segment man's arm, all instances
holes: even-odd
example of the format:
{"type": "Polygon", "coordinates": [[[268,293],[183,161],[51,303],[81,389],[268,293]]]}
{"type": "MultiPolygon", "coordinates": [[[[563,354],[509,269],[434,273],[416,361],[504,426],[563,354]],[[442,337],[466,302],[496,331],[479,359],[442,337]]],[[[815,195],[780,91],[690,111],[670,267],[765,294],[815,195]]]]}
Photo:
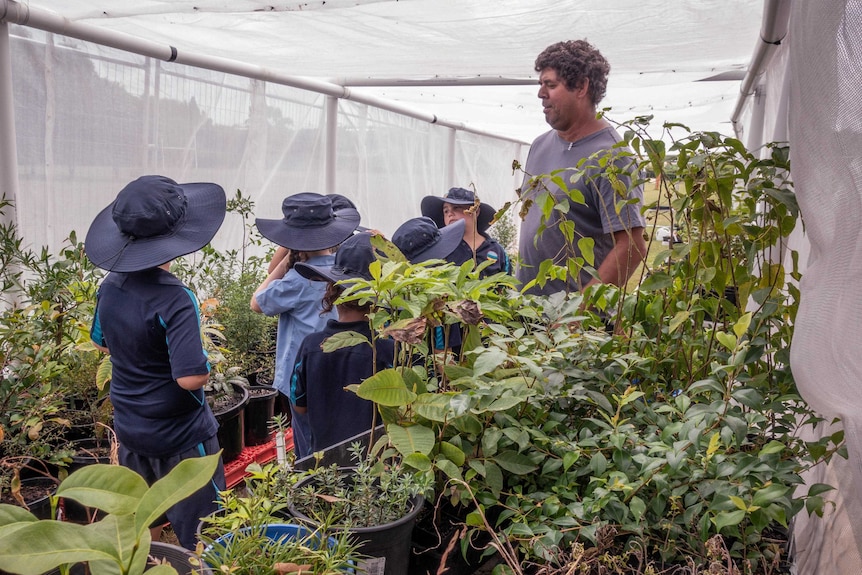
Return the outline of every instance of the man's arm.
{"type": "MultiPolygon", "coordinates": [[[[602,263],[597,271],[602,283],[612,284],[620,287],[624,286],[637,267],[645,259],[647,252],[646,243],[643,237],[644,227],[635,227],[628,230],[622,230],[614,233],[614,246],[602,263]]],[[[592,279],[588,285],[599,283],[599,281],[592,279]]]]}

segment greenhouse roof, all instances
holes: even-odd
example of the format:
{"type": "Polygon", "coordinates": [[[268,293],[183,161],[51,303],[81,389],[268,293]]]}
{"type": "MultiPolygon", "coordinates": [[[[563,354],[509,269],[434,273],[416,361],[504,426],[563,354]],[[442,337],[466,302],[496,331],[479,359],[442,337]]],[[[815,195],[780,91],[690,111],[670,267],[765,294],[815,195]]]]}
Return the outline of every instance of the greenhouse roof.
{"type": "Polygon", "coordinates": [[[299,2],[244,0],[31,0],[21,4],[33,9],[53,11],[70,22],[122,33],[175,47],[181,54],[188,52],[243,62],[284,74],[321,79],[349,86],[351,91],[391,99],[476,128],[529,141],[546,129],[536,97],[534,59],[544,47],[561,40],[585,38],[602,51],[612,66],[607,95],[601,106],[612,108],[611,117],[620,121],[651,113],[659,121],[681,122],[696,130],[714,130],[731,134],[729,118],[739,96],[740,82],[757,44],[764,4],[745,0],[706,0],[692,3],[657,0],[578,1],[572,0],[326,0],[299,2]]]}

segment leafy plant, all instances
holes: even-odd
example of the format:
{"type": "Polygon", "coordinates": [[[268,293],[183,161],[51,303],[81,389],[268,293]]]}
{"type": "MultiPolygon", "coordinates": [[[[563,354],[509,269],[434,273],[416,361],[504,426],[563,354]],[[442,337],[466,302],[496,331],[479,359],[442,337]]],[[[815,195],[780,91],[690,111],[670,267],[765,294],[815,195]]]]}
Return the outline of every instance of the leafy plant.
{"type": "Polygon", "coordinates": [[[308,472],[290,492],[289,500],[293,509],[318,522],[348,527],[365,527],[385,525],[405,516],[415,503],[414,497],[427,487],[412,473],[395,462],[385,463],[385,458],[374,457],[374,449],[368,455],[360,442],[350,445],[349,451],[356,464],[354,468],[339,468],[336,464],[316,468],[308,472]]]}
{"type": "Polygon", "coordinates": [[[200,553],[204,561],[214,568],[223,571],[238,571],[244,573],[270,572],[274,569],[281,573],[305,572],[310,573],[333,573],[343,570],[358,558],[356,547],[344,532],[323,536],[330,531],[328,525],[315,529],[289,525],[281,527],[287,520],[288,495],[298,477],[286,468],[274,463],[262,466],[255,463],[246,467],[245,489],[224,491],[219,495],[223,508],[202,520],[200,553]],[[294,538],[271,533],[271,529],[293,532],[294,538]]]}
{"type": "MultiPolygon", "coordinates": [[[[66,573],[70,565],[89,561],[90,572],[95,575],[113,573],[140,575],[145,571],[150,541],[149,525],[176,503],[191,495],[210,481],[218,463],[219,455],[183,460],[168,474],[149,487],[141,476],[122,466],[99,464],[87,466],[72,473],[58,487],[56,495],[107,512],[102,519],[87,525],[51,520],[39,520],[27,511],[15,506],[0,504],[0,563],[6,569],[22,575],[38,575],[60,566],[66,573]]],[[[160,565],[147,570],[151,575],[177,573],[170,565],[160,565]]]]}
{"type": "MultiPolygon", "coordinates": [[[[523,572],[529,565],[546,573],[564,573],[581,564],[586,572],[643,573],[687,565],[702,571],[728,565],[742,573],[772,573],[787,555],[775,540],[797,512],[822,513],[824,484],[799,491],[801,473],[837,454],[846,457],[842,431],[810,443],[799,439],[799,429],[821,421],[797,393],[787,355],[798,301],[798,270],[785,270],[777,255],[797,216],[784,145],[771,145],[765,158],[754,157],[739,141],[712,133],[694,133],[670,146],[647,136],[639,119],[625,132],[626,142],[609,157],[593,159],[605,167],[624,157],[661,175],[664,203],[670,203],[683,240],[645,262],[644,280],[636,291],[601,284],[582,293],[537,297],[518,293],[508,277],[481,278],[467,266],[407,264],[392,246],[377,242],[386,255],[371,267],[373,280],[350,282],[342,298],[378,303],[370,318],[374,337],[392,337],[399,343],[396,365],[351,388],[362,397],[377,403],[389,440],[408,466],[434,479],[453,504],[473,507],[465,522],[476,530],[496,529],[497,547],[515,546],[501,572],[523,572]],[[462,323],[464,343],[457,363],[439,364],[427,351],[429,328],[462,323]],[[614,318],[615,330],[609,333],[599,312],[614,318]]],[[[591,264],[587,254],[555,267],[550,261],[540,267],[538,282],[565,277],[591,264]]],[[[591,178],[583,165],[571,173],[540,174],[567,189],[568,178],[591,178]]],[[[324,350],[357,344],[354,335],[327,340],[324,350]]],[[[578,198],[572,195],[538,207],[553,211],[578,198]]]]}

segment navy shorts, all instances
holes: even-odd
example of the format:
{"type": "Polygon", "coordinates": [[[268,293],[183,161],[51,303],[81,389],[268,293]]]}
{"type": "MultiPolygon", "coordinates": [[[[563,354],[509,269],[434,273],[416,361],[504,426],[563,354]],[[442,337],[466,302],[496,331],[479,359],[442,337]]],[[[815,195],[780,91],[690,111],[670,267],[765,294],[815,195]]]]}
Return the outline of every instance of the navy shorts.
{"type": "MultiPolygon", "coordinates": [[[[220,460],[211,482],[189,497],[175,505],[167,511],[166,516],[181,545],[187,549],[194,550],[197,542],[196,531],[201,518],[219,509],[218,492],[226,489],[225,473],[223,464],[220,460]]],[[[137,454],[126,449],[121,444],[119,450],[119,464],[138,472],[150,485],[166,475],[182,460],[216,453],[221,449],[216,435],[188,450],[179,454],[165,457],[149,457],[137,454]]],[[[161,520],[156,526],[165,522],[161,520]]]]}

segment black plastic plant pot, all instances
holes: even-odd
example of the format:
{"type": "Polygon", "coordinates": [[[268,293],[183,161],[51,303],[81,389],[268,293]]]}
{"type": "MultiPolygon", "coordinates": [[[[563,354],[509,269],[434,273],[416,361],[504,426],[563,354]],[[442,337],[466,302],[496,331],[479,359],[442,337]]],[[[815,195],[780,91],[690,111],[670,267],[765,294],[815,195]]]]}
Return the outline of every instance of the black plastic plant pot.
{"type": "MultiPolygon", "coordinates": [[[[358,552],[367,558],[357,563],[357,570],[361,573],[371,573],[385,575],[405,575],[409,574],[412,536],[413,530],[424,503],[424,496],[414,495],[410,501],[411,508],[398,520],[378,526],[348,528],[347,531],[359,545],[358,552]]],[[[310,525],[317,525],[315,521],[291,505],[289,508],[291,513],[297,520],[310,525]]],[[[314,481],[313,475],[295,484],[294,489],[300,489],[305,485],[314,481]]],[[[333,526],[330,531],[338,530],[339,526],[333,526]]]]}
{"type": "Polygon", "coordinates": [[[245,447],[244,435],[245,431],[245,409],[249,400],[249,392],[244,386],[234,385],[235,390],[242,392],[242,399],[225,410],[214,413],[219,425],[217,436],[222,451],[222,461],[226,463],[237,459],[245,447]]]}
{"type": "Polygon", "coordinates": [[[246,446],[254,446],[266,443],[270,440],[271,436],[269,425],[274,413],[276,399],[278,392],[274,387],[266,385],[252,385],[249,389],[249,400],[245,410],[245,431],[244,440],[246,446]]]}
{"type": "MultiPolygon", "coordinates": [[[[74,441],[70,444],[74,450],[68,469],[70,474],[86,466],[98,463],[107,464],[111,463],[111,442],[106,438],[87,438],[74,441]]],[[[86,507],[71,499],[61,498],[61,508],[64,520],[79,523],[89,523],[105,515],[102,511],[86,507]]]]}

